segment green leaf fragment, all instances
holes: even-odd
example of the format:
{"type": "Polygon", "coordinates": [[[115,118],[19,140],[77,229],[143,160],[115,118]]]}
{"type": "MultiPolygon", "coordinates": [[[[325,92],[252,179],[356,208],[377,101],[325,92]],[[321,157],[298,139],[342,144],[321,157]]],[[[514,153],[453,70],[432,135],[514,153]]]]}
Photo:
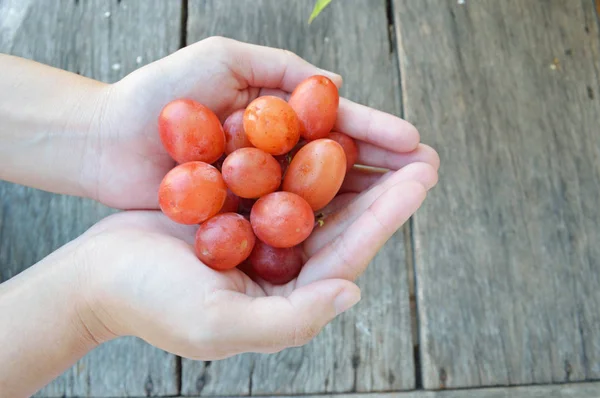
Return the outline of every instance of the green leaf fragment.
{"type": "Polygon", "coordinates": [[[308,23],[310,24],[329,4],[332,0],[317,0],[314,7],[309,19],[308,23]]]}

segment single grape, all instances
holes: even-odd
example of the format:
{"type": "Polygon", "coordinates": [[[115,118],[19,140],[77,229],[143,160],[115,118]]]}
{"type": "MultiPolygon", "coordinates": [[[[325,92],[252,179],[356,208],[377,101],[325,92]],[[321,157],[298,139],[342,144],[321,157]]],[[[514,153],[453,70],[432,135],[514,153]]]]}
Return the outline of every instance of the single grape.
{"type": "Polygon", "coordinates": [[[296,246],[288,248],[278,248],[270,246],[257,239],[254,248],[249,258],[250,270],[259,277],[266,281],[276,285],[286,284],[298,276],[303,265],[303,256],[301,246],[296,246]]]}
{"type": "Polygon", "coordinates": [[[228,155],[238,149],[248,147],[252,147],[251,143],[248,139],[244,130],[243,123],[244,109],[241,109],[231,114],[225,121],[223,125],[226,140],[225,153],[228,155]]]}
{"type": "Polygon", "coordinates": [[[195,239],[195,250],[198,257],[203,263],[216,270],[227,270],[235,267],[248,258],[253,249],[256,240],[250,224],[243,216],[235,213],[224,213],[215,216],[205,222],[198,228],[195,239]]]}
{"type": "Polygon", "coordinates": [[[300,124],[295,112],[287,102],[275,96],[264,96],[256,99],[251,102],[246,109],[244,114],[243,125],[245,132],[250,142],[256,147],[272,155],[281,155],[287,153],[298,143],[300,136],[300,124]]]}
{"type": "Polygon", "coordinates": [[[227,213],[231,212],[235,213],[238,211],[239,201],[240,203],[240,198],[228,189],[227,188],[227,193],[225,201],[219,213],[227,213]]]}
{"type": "Polygon", "coordinates": [[[269,154],[257,148],[241,148],[229,154],[223,163],[222,170],[223,177],[229,189],[239,197],[248,198],[257,198],[277,190],[281,183],[281,167],[275,158],[269,154]]]}
{"type": "Polygon", "coordinates": [[[225,135],[218,117],[207,107],[191,99],[177,99],[167,104],[162,110],[159,116],[158,123],[159,136],[165,149],[174,160],[181,164],[192,161],[201,161],[209,164],[215,162],[223,154],[225,147],[225,135]]]}
{"type": "Polygon", "coordinates": [[[301,243],[310,235],[314,226],[314,214],[309,204],[299,196],[293,193],[280,191],[271,193],[258,199],[252,208],[250,216],[252,227],[257,237],[262,241],[271,246],[281,248],[292,247],[301,243]]]}
{"type": "Polygon", "coordinates": [[[327,138],[331,139],[335,141],[341,145],[343,149],[346,156],[347,165],[346,166],[346,172],[352,168],[358,159],[359,151],[358,147],[354,139],[345,134],[337,132],[331,132],[327,138]]]}
{"type": "Polygon", "coordinates": [[[301,136],[309,141],[326,137],[335,125],[339,103],[339,94],[336,85],[328,78],[324,76],[316,75],[306,79],[297,86],[292,93],[289,99],[289,105],[293,108],[297,115],[301,125],[301,136]]]}
{"type": "Polygon", "coordinates": [[[293,159],[287,170],[282,186],[282,190],[295,193],[307,201],[315,212],[326,206],[337,194],[343,182],[346,171],[346,156],[341,145],[330,139],[319,139],[310,142],[300,149],[293,159]]]}
{"type": "Polygon", "coordinates": [[[221,175],[215,167],[203,162],[196,161],[185,163],[175,167],[165,175],[159,187],[159,205],[163,213],[176,222],[183,224],[198,224],[217,214],[224,204],[227,193],[227,188],[221,175]]]}

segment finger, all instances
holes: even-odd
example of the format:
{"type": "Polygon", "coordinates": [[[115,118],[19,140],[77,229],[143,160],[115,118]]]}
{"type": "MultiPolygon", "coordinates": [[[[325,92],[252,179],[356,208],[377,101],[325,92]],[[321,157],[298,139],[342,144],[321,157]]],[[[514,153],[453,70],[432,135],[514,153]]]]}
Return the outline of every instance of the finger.
{"type": "Polygon", "coordinates": [[[236,292],[225,291],[217,292],[213,301],[223,303],[214,308],[218,315],[211,319],[211,327],[219,333],[211,337],[211,345],[224,348],[228,355],[250,352],[273,353],[288,347],[296,347],[306,344],[319,333],[322,328],[338,315],[347,310],[360,300],[360,289],[354,284],[345,280],[330,279],[306,285],[293,291],[288,297],[274,296],[253,298],[236,292]]]}
{"type": "Polygon", "coordinates": [[[266,88],[262,88],[259,92],[257,97],[266,96],[274,96],[278,97],[287,101],[289,98],[290,94],[280,89],[266,88]]]}
{"type": "Polygon", "coordinates": [[[337,196],[325,207],[318,212],[322,217],[326,217],[347,206],[357,197],[357,193],[345,193],[337,196]]]}
{"type": "Polygon", "coordinates": [[[433,168],[429,165],[421,163],[416,163],[405,168],[393,173],[386,174],[380,182],[358,196],[350,203],[325,219],[321,227],[316,228],[309,238],[304,242],[304,249],[307,256],[311,257],[319,250],[327,245],[346,230],[356,220],[377,200],[391,188],[400,184],[408,182],[416,182],[420,184],[425,188],[435,185],[437,181],[437,174],[433,168]]]}
{"type": "MultiPolygon", "coordinates": [[[[288,101],[290,94],[280,89],[266,88],[256,88],[254,87],[249,89],[249,93],[247,101],[244,102],[245,106],[255,99],[262,96],[274,96],[288,101]]],[[[222,114],[221,122],[223,123],[231,114],[239,110],[235,107],[222,114]]],[[[239,109],[244,109],[243,107],[239,109]]]]}
{"type": "Polygon", "coordinates": [[[411,163],[418,162],[430,163],[438,171],[440,164],[440,159],[438,153],[431,147],[425,144],[418,144],[417,148],[412,151],[399,153],[394,151],[391,151],[369,143],[358,142],[358,156],[357,163],[369,166],[384,168],[392,170],[397,170],[411,163]]]}
{"type": "Polygon", "coordinates": [[[353,168],[348,171],[340,188],[339,193],[347,193],[351,192],[355,193],[359,193],[367,189],[379,181],[383,177],[387,175],[393,174],[393,172],[384,173],[380,171],[357,168],[353,168]]]}
{"type": "Polygon", "coordinates": [[[183,225],[175,222],[171,220],[162,213],[159,215],[157,215],[158,222],[157,223],[157,232],[160,232],[181,240],[191,245],[195,245],[195,236],[198,229],[198,225],[183,225]]]}
{"type": "Polygon", "coordinates": [[[340,75],[318,68],[290,51],[257,45],[245,43],[230,39],[218,38],[221,47],[226,49],[228,57],[225,61],[233,72],[244,79],[249,86],[272,88],[278,88],[291,93],[297,85],[305,79],[313,75],[324,75],[331,79],[338,88],[342,86],[342,79],[340,75]]]}
{"type": "Polygon", "coordinates": [[[298,278],[296,287],[301,287],[323,279],[338,278],[354,280],[363,273],[370,261],[387,241],[409,218],[422,204],[426,195],[426,190],[419,182],[408,181],[393,186],[370,205],[366,211],[351,224],[348,228],[315,254],[305,265],[298,278]]]}
{"type": "Polygon", "coordinates": [[[415,150],[420,140],[419,134],[417,130],[413,125],[402,119],[390,114],[373,109],[363,105],[358,104],[344,98],[340,98],[339,106],[335,130],[346,134],[356,139],[396,152],[407,152],[415,150]]]}
{"type": "Polygon", "coordinates": [[[115,226],[121,228],[125,227],[138,229],[145,232],[165,234],[184,241],[189,244],[193,245],[198,226],[190,225],[182,225],[171,220],[160,211],[141,211],[134,210],[125,212],[119,212],[105,218],[91,228],[89,233],[96,233],[104,231],[115,226]]]}
{"type": "MultiPolygon", "coordinates": [[[[382,182],[383,177],[388,178],[396,172],[390,172],[383,174],[378,171],[374,171],[367,169],[353,168],[347,174],[340,190],[342,193],[352,192],[359,193],[364,191],[376,184],[382,182]]],[[[402,169],[401,177],[403,181],[410,180],[421,182],[427,190],[431,189],[437,182],[437,172],[429,163],[410,163],[402,169]]],[[[395,182],[400,181],[396,178],[395,182]]]]}

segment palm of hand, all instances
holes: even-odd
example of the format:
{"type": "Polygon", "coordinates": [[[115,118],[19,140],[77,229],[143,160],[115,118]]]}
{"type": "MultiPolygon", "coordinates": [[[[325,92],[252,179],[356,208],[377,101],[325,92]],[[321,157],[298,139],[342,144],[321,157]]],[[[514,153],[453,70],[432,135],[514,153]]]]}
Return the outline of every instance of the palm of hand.
{"type": "MultiPolygon", "coordinates": [[[[354,137],[359,147],[359,163],[396,170],[383,176],[353,170],[349,172],[339,195],[325,210],[329,215],[323,227],[317,227],[303,247],[308,260],[297,278],[286,285],[276,286],[250,278],[237,269],[221,273],[208,268],[197,259],[192,248],[194,228],[173,224],[158,212],[131,212],[113,216],[89,232],[108,245],[129,245],[121,250],[105,250],[116,253],[136,252],[135,269],[127,257],[117,257],[104,263],[115,264],[106,283],[100,283],[100,290],[111,289],[110,294],[100,294],[113,299],[98,304],[98,314],[111,314],[102,321],[114,335],[134,334],[161,348],[182,356],[204,359],[216,359],[247,351],[270,352],[305,343],[336,315],[355,302],[360,293],[353,283],[384,243],[420,206],[427,190],[436,184],[439,159],[431,148],[421,145],[415,128],[398,118],[341,99],[336,130],[354,137]]],[[[157,209],[157,186],[174,164],[162,147],[157,130],[157,116],[164,105],[175,98],[188,97],[205,104],[223,120],[231,112],[242,108],[259,95],[268,94],[286,97],[302,79],[315,74],[329,74],[336,84],[342,84],[339,76],[322,71],[287,52],[220,39],[212,39],[193,45],[131,74],[108,90],[103,122],[103,133],[97,144],[100,153],[96,186],[98,199],[109,206],[131,209],[157,209]]]]}
{"type": "MultiPolygon", "coordinates": [[[[311,75],[322,74],[329,76],[337,85],[341,85],[341,77],[313,66],[290,52],[242,43],[220,38],[211,38],[185,48],[167,57],[141,68],[107,89],[99,120],[98,136],[90,140],[91,152],[99,156],[89,157],[94,181],[90,183],[93,197],[106,205],[123,209],[158,209],[157,190],[162,178],[175,164],[162,147],[157,130],[158,116],[163,106],[175,99],[185,97],[193,99],[211,108],[222,121],[235,110],[242,109],[259,95],[274,95],[285,97],[303,80],[311,75]]],[[[335,130],[348,134],[356,140],[360,150],[359,163],[394,170],[413,162],[427,162],[437,169],[439,162],[438,154],[431,148],[419,143],[419,133],[408,123],[396,117],[341,99],[335,130]]],[[[347,185],[359,192],[375,181],[357,177],[347,185]]]]}
{"type": "Polygon", "coordinates": [[[104,253],[117,253],[118,258],[106,259],[102,264],[114,264],[108,272],[109,277],[98,282],[102,291],[99,297],[111,297],[108,301],[97,304],[95,313],[112,315],[102,322],[113,335],[134,334],[156,346],[178,355],[198,359],[219,359],[243,352],[275,352],[287,347],[304,344],[316,335],[324,325],[358,299],[358,288],[351,282],[361,274],[380,248],[423,202],[427,188],[434,186],[437,176],[429,165],[417,164],[382,178],[380,182],[360,195],[346,194],[338,196],[327,210],[330,214],[322,227],[318,227],[302,246],[308,260],[297,278],[285,285],[275,286],[259,279],[252,279],[239,269],[220,272],[207,267],[196,258],[193,247],[195,227],[174,224],[158,211],[121,213],[106,219],[90,230],[87,234],[104,253]],[[136,253],[135,265],[132,269],[131,259],[119,253],[136,253]],[[127,247],[115,249],[114,245],[121,246],[126,242],[127,247]],[[129,304],[124,310],[122,303],[129,304]]]}
{"type": "Polygon", "coordinates": [[[259,95],[260,89],[250,86],[221,60],[218,52],[207,53],[212,46],[205,46],[192,51],[183,50],[134,72],[110,88],[107,94],[107,104],[103,122],[106,132],[97,144],[101,152],[97,188],[98,199],[109,206],[128,209],[158,208],[156,192],[163,177],[175,164],[161,144],[158,132],[158,116],[162,108],[169,102],[178,98],[191,98],[211,108],[222,121],[232,112],[242,108],[259,95]],[[194,59],[198,57],[205,60],[200,69],[194,59]],[[124,195],[124,186],[129,187],[124,195]]]}

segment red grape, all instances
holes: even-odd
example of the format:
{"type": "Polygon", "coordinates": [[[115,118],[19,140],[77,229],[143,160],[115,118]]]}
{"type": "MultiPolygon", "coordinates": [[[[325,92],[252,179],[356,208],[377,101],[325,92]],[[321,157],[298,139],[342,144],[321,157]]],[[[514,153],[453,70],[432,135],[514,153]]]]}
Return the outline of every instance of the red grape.
{"type": "Polygon", "coordinates": [[[358,148],[354,139],[345,134],[337,132],[331,132],[327,138],[331,139],[335,141],[341,145],[345,153],[347,162],[346,171],[352,168],[356,162],[358,157],[358,148]]]}
{"type": "Polygon", "coordinates": [[[167,104],[162,110],[159,116],[158,123],[159,136],[165,149],[174,160],[181,164],[192,161],[201,161],[207,163],[213,163],[223,154],[225,146],[225,135],[219,119],[210,109],[199,103],[190,99],[177,99],[167,104]]]}
{"type": "Polygon", "coordinates": [[[227,188],[221,175],[216,168],[203,162],[196,161],[185,163],[174,168],[166,174],[159,187],[159,205],[164,214],[176,222],[183,224],[198,224],[217,214],[224,204],[227,193],[227,188]]]}
{"type": "Polygon", "coordinates": [[[243,127],[249,140],[255,147],[259,148],[272,155],[282,155],[288,152],[296,145],[299,140],[300,134],[300,125],[297,115],[287,102],[275,96],[264,96],[256,99],[249,104],[244,113],[243,127]]]}
{"type": "Polygon", "coordinates": [[[273,284],[285,284],[297,277],[303,265],[303,258],[301,246],[296,246],[288,248],[277,248],[270,246],[257,239],[254,248],[249,258],[251,272],[264,280],[273,284]]]}
{"type": "Polygon", "coordinates": [[[216,216],[205,222],[198,228],[195,239],[195,250],[198,257],[201,261],[210,267],[217,270],[226,270],[235,267],[248,258],[253,249],[256,239],[253,233],[250,223],[241,215],[234,213],[224,213],[216,216]]]}
{"type": "Polygon", "coordinates": [[[289,99],[289,104],[295,111],[301,123],[301,134],[303,138],[310,141],[321,138],[325,138],[335,125],[339,103],[339,95],[338,90],[334,83],[328,78],[324,76],[315,75],[306,79],[298,85],[292,93],[289,99]]]}
{"type": "Polygon", "coordinates": [[[224,162],[222,168],[223,177],[229,189],[238,196],[245,198],[258,198],[262,196],[275,191],[280,186],[281,180],[281,168],[278,162],[269,154],[257,148],[241,148],[228,155],[224,162]]]}
{"type": "Polygon", "coordinates": [[[259,239],[271,246],[281,248],[292,247],[301,243],[310,235],[314,226],[314,214],[309,204],[299,196],[290,192],[274,192],[260,198],[254,205],[251,210],[250,219],[254,232],[259,239]]]}
{"type": "Polygon", "coordinates": [[[225,151],[227,155],[238,149],[246,147],[252,147],[252,145],[248,139],[244,130],[243,123],[244,109],[240,109],[229,116],[225,121],[223,125],[226,140],[225,151]]]}
{"type": "Polygon", "coordinates": [[[346,171],[346,156],[341,145],[331,139],[320,139],[310,142],[300,149],[293,159],[286,173],[282,186],[283,190],[297,194],[306,200],[314,211],[321,209],[333,199],[342,185],[346,171]]]}
{"type": "Polygon", "coordinates": [[[232,212],[234,213],[238,211],[239,201],[240,203],[240,198],[228,189],[227,188],[227,193],[225,201],[222,207],[219,212],[220,213],[227,213],[232,212]]]}

